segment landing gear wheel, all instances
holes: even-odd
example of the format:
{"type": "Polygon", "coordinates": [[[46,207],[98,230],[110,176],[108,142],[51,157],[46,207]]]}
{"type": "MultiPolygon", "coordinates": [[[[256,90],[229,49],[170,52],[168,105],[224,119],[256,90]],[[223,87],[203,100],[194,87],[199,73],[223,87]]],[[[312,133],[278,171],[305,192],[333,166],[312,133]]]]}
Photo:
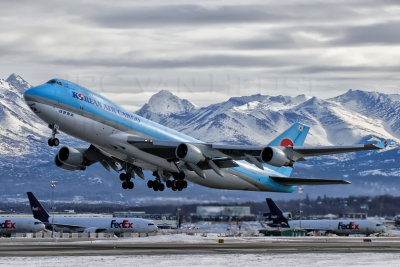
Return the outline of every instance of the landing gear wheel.
{"type": "Polygon", "coordinates": [[[53,146],[58,146],[59,144],[59,139],[57,138],[53,138],[55,139],[52,139],[53,146]]]}
{"type": "Polygon", "coordinates": [[[158,187],[159,191],[164,191],[165,187],[163,183],[159,183],[158,187]]]}
{"type": "Polygon", "coordinates": [[[129,188],[128,187],[128,184],[125,182],[122,183],[122,188],[125,189],[129,188]]]}
{"type": "Polygon", "coordinates": [[[147,183],[148,188],[153,188],[154,184],[152,180],[149,180],[147,183]]]}
{"type": "Polygon", "coordinates": [[[173,184],[171,188],[173,191],[176,191],[177,189],[173,184]]]}
{"type": "Polygon", "coordinates": [[[126,179],[126,174],[125,173],[121,173],[120,175],[120,179],[121,181],[125,181],[126,179]]]}
{"type": "Polygon", "coordinates": [[[171,180],[167,180],[166,183],[167,188],[170,188],[172,185],[172,181],[171,180]]]}
{"type": "Polygon", "coordinates": [[[59,144],[59,139],[55,138],[52,138],[48,139],[48,145],[51,146],[58,146],[59,144]]]}
{"type": "Polygon", "coordinates": [[[153,182],[153,189],[154,191],[158,191],[159,189],[159,185],[156,181],[154,184],[153,182]]]}
{"type": "Polygon", "coordinates": [[[134,185],[135,184],[131,181],[127,182],[127,185],[128,183],[127,188],[132,189],[133,189],[134,185]]]}
{"type": "Polygon", "coordinates": [[[187,181],[183,180],[182,182],[183,188],[187,188],[187,184],[188,186],[187,181]]]}
{"type": "Polygon", "coordinates": [[[52,136],[48,141],[48,145],[51,146],[57,146],[59,145],[59,141],[56,137],[55,139],[56,134],[60,133],[58,132],[59,126],[57,124],[51,123],[53,124],[49,124],[49,127],[52,131],[52,135],[50,136],[52,136]]]}
{"type": "Polygon", "coordinates": [[[127,173],[125,174],[125,178],[128,182],[132,177],[131,173],[127,173]]]}

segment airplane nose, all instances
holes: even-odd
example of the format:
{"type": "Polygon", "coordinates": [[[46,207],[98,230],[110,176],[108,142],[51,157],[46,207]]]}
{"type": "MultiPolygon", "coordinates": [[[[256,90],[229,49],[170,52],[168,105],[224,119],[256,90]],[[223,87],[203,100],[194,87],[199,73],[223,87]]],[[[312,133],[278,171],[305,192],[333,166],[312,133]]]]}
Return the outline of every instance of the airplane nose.
{"type": "Polygon", "coordinates": [[[50,87],[46,84],[41,84],[43,85],[36,86],[29,89],[24,92],[23,95],[25,102],[31,101],[35,101],[36,98],[44,96],[45,97],[50,95],[51,93],[51,87],[50,87]]]}
{"type": "Polygon", "coordinates": [[[23,93],[23,95],[25,102],[32,101],[34,100],[34,95],[37,95],[38,89],[38,87],[41,87],[39,86],[35,87],[33,87],[27,90],[23,93]]]}

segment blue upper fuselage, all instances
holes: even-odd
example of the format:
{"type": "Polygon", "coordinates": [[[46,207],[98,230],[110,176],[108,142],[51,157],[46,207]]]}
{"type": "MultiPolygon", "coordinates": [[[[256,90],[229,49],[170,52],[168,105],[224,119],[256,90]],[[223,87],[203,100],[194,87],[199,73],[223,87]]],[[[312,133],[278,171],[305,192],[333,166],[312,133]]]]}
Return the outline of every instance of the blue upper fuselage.
{"type": "Polygon", "coordinates": [[[201,141],[174,130],[131,113],[107,99],[96,93],[74,83],[60,79],[53,79],[42,85],[30,89],[25,92],[23,96],[32,95],[37,96],[69,106],[78,109],[82,109],[87,112],[141,133],[148,137],[160,140],[175,141],[199,143],[201,141]]]}

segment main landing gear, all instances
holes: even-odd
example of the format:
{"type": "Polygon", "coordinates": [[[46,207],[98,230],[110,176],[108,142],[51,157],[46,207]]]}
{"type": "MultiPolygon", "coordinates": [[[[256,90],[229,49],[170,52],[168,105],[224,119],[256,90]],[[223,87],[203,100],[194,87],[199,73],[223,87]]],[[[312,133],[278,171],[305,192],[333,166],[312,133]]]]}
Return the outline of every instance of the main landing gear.
{"type": "Polygon", "coordinates": [[[125,189],[133,189],[134,185],[135,184],[131,181],[132,175],[129,173],[121,173],[120,176],[120,180],[123,181],[122,184],[122,188],[125,189]]]}
{"type": "Polygon", "coordinates": [[[52,131],[52,138],[48,139],[48,145],[51,146],[58,146],[59,144],[59,139],[54,136],[58,133],[59,126],[58,128],[58,125],[53,123],[54,124],[49,124],[49,127],[52,131]]]}
{"type": "Polygon", "coordinates": [[[147,183],[148,188],[153,188],[154,191],[164,191],[165,187],[163,183],[159,180],[157,178],[154,180],[149,180],[147,183]]]}
{"type": "Polygon", "coordinates": [[[161,181],[161,179],[157,171],[154,171],[153,174],[155,176],[155,180],[149,180],[147,183],[148,188],[152,188],[155,191],[164,191],[165,187],[165,186],[161,181]]]}
{"type": "Polygon", "coordinates": [[[183,180],[167,180],[166,182],[166,186],[174,191],[181,191],[185,188],[187,188],[187,181],[183,180]]]}
{"type": "MultiPolygon", "coordinates": [[[[187,181],[184,180],[185,176],[186,175],[183,172],[177,173],[172,174],[174,180],[167,180],[165,184],[167,188],[170,188],[174,191],[181,191],[185,188],[187,188],[187,181]]],[[[148,188],[152,188],[155,191],[164,191],[165,187],[160,178],[157,171],[152,174],[155,176],[155,180],[149,180],[147,183],[148,188]]]]}

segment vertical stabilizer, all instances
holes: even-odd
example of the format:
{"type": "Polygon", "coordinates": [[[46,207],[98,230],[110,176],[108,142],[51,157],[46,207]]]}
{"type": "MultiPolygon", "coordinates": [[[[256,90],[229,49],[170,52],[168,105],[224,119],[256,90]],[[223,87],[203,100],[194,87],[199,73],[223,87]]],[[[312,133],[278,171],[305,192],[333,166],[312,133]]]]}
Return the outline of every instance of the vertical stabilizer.
{"type": "MultiPolygon", "coordinates": [[[[309,131],[310,127],[303,124],[297,122],[276,138],[271,142],[267,145],[270,146],[302,146],[304,143],[307,135],[309,131]]],[[[290,176],[291,173],[293,169],[292,167],[276,167],[269,165],[268,164],[268,168],[272,169],[286,176],[290,176]]]]}
{"type": "Polygon", "coordinates": [[[283,215],[283,213],[271,198],[267,198],[266,201],[268,206],[270,210],[270,213],[267,213],[269,221],[270,220],[272,220],[273,224],[274,225],[282,227],[289,227],[289,226],[287,218],[283,215]]]}
{"type": "Polygon", "coordinates": [[[37,199],[33,194],[32,192],[27,192],[31,208],[34,218],[39,220],[42,222],[49,222],[49,215],[46,210],[45,210],[37,199]]]}

